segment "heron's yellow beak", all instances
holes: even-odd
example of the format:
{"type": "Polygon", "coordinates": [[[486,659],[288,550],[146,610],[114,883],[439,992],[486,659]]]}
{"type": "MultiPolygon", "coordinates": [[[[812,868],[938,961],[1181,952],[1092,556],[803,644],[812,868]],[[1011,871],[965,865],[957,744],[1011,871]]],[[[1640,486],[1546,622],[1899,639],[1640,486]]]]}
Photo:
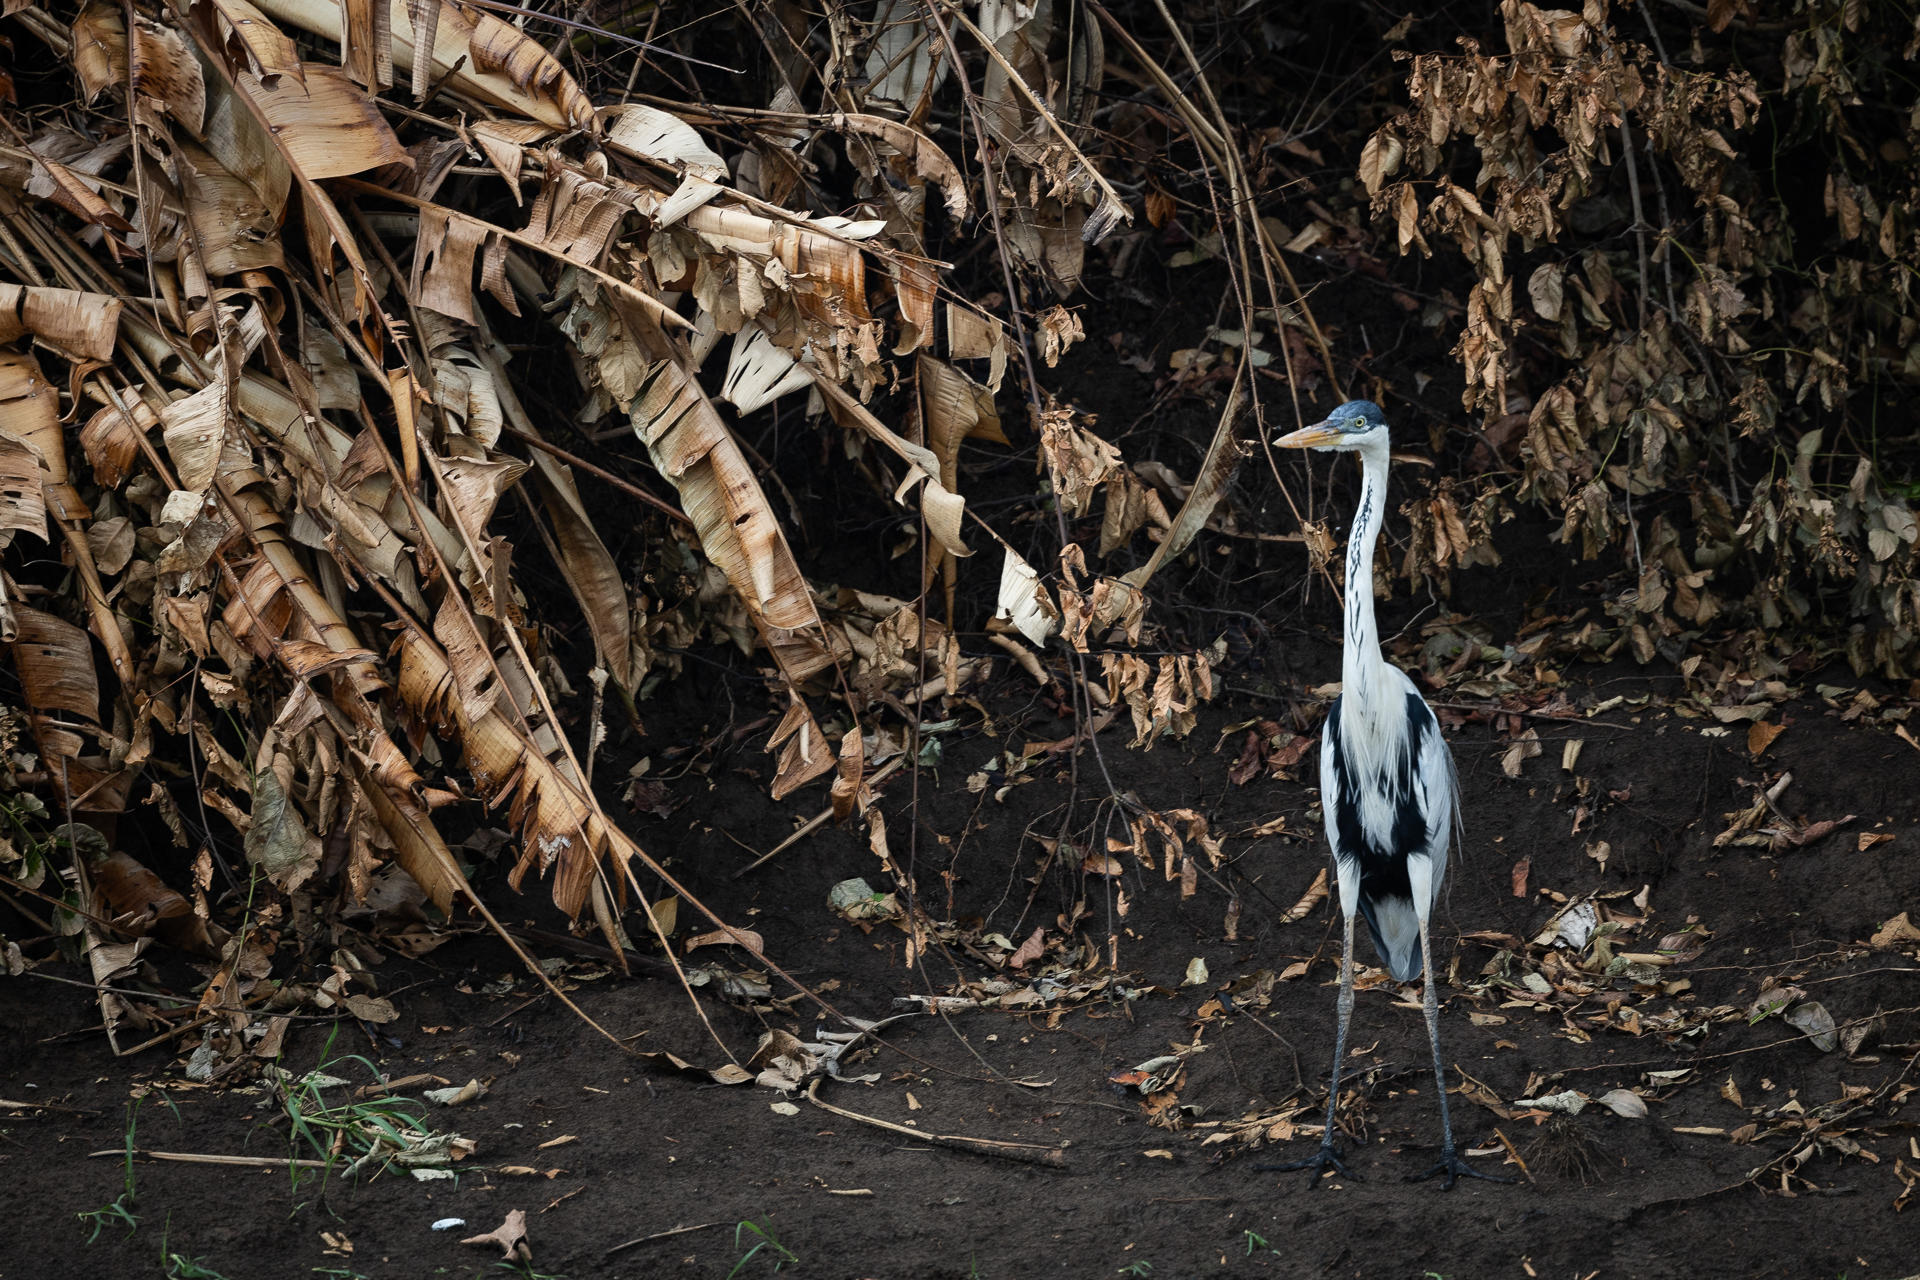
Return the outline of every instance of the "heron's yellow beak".
{"type": "Polygon", "coordinates": [[[1322,423],[1305,427],[1277,438],[1274,442],[1277,446],[1296,448],[1312,448],[1321,447],[1337,442],[1339,433],[1322,423]]]}

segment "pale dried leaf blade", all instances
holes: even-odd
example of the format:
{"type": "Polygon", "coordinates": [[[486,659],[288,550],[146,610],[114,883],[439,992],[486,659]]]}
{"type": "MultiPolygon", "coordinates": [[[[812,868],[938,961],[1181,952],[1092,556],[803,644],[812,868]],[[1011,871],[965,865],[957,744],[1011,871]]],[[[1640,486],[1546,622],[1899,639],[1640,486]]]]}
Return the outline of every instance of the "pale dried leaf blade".
{"type": "Polygon", "coordinates": [[[832,122],[836,127],[878,138],[909,161],[914,172],[938,185],[949,215],[956,220],[966,218],[970,209],[965,180],[951,159],[926,135],[906,124],[879,116],[855,113],[834,115],[832,122]]]}
{"type": "Polygon", "coordinates": [[[356,752],[350,754],[354,776],[362,795],[368,798],[378,823],[392,844],[395,859],[443,915],[451,911],[455,894],[472,894],[464,877],[428,813],[411,795],[401,795],[382,786],[367,758],[356,752]]]}
{"type": "Polygon", "coordinates": [[[46,481],[52,486],[45,495],[54,505],[54,515],[65,515],[63,504],[70,494],[60,415],[59,395],[45,377],[31,352],[0,352],[0,429],[27,443],[47,470],[46,481]]]}
{"type": "Polygon", "coordinates": [[[1611,1110],[1617,1115],[1627,1118],[1646,1119],[1649,1113],[1644,1099],[1638,1094],[1624,1088],[1616,1088],[1600,1096],[1597,1101],[1611,1110]]]}
{"type": "MultiPolygon", "coordinates": [[[[392,8],[393,65],[412,72],[417,60],[430,64],[432,81],[445,83],[450,90],[518,113],[556,129],[576,127],[592,130],[595,126],[593,108],[576,83],[539,44],[493,15],[450,0],[427,8],[433,19],[431,30],[416,33],[410,5],[392,8]],[[424,40],[431,44],[423,56],[419,51],[424,40]]],[[[344,19],[340,0],[260,0],[259,8],[279,22],[337,43],[344,19]]]]}
{"type": "Polygon", "coordinates": [[[1009,622],[1032,643],[1042,646],[1060,626],[1060,614],[1034,569],[1009,546],[1005,550],[995,617],[1009,622]]]}
{"type": "Polygon", "coordinates": [[[937,454],[943,457],[964,438],[980,438],[1004,445],[1011,444],[1005,434],[990,391],[950,364],[923,354],[917,361],[926,434],[937,454]]]}
{"type": "Polygon", "coordinates": [[[56,288],[26,286],[0,282],[0,343],[9,343],[29,334],[50,346],[83,360],[110,361],[114,356],[119,321],[124,303],[111,295],[56,288]]]}
{"type": "Polygon", "coordinates": [[[344,0],[343,9],[344,20],[340,37],[342,66],[354,80],[376,93],[393,84],[390,20],[390,0],[344,0]]]}
{"type": "Polygon", "coordinates": [[[771,335],[759,325],[747,325],[734,336],[721,395],[742,414],[753,413],[782,396],[812,386],[813,376],[789,353],[776,344],[771,335]]]}
{"type": "Polygon", "coordinates": [[[783,718],[770,737],[766,750],[780,752],[776,775],[771,788],[772,799],[777,800],[835,768],[836,752],[831,749],[805,701],[794,696],[783,718]]]}
{"type": "Polygon", "coordinates": [[[29,184],[29,193],[49,198],[83,221],[121,232],[133,232],[134,226],[102,198],[85,178],[64,164],[43,156],[36,156],[33,161],[34,177],[29,184]]]}
{"type": "Polygon", "coordinates": [[[612,856],[623,865],[639,852],[634,843],[599,812],[567,765],[531,748],[529,727],[501,701],[479,721],[469,721],[455,692],[457,686],[444,653],[425,635],[408,629],[400,637],[397,689],[410,708],[428,723],[445,727],[459,743],[471,772],[493,802],[507,801],[520,838],[521,857],[509,874],[509,883],[517,889],[529,870],[552,875],[554,904],[572,916],[583,910],[601,858],[612,856]]]}
{"type": "Polygon", "coordinates": [[[63,711],[95,724],[100,713],[99,689],[92,651],[86,632],[68,622],[36,609],[16,606],[17,635],[11,649],[27,705],[38,712],[63,711]]]}
{"type": "Polygon", "coordinates": [[[876,33],[866,59],[867,99],[894,102],[910,119],[922,117],[930,104],[929,95],[950,73],[943,45],[934,37],[916,3],[906,0],[881,0],[871,20],[876,33]]]}
{"type": "Polygon", "coordinates": [[[1501,761],[1502,772],[1509,778],[1520,778],[1524,761],[1538,757],[1544,752],[1536,730],[1529,728],[1515,738],[1503,754],[1501,761]]]}
{"type": "Polygon", "coordinates": [[[631,690],[635,683],[632,655],[632,609],[624,578],[559,462],[544,455],[535,459],[540,490],[560,548],[566,578],[584,612],[603,663],[618,686],[631,690]]]}
{"type": "Polygon", "coordinates": [[[122,6],[99,0],[92,0],[77,13],[69,31],[71,46],[69,59],[81,83],[83,101],[90,103],[101,93],[116,87],[124,87],[127,78],[125,12],[122,6]]]}
{"type": "MultiPolygon", "coordinates": [[[[599,360],[604,382],[608,370],[638,369],[631,388],[623,397],[635,433],[646,446],[657,469],[679,489],[683,507],[700,536],[702,550],[724,574],[749,611],[784,675],[796,682],[832,663],[835,655],[809,591],[762,490],[734,439],[695,377],[675,359],[648,361],[633,341],[609,344],[599,360]]],[[[622,308],[619,319],[654,349],[678,352],[651,319],[622,308]]]]}
{"type": "MultiPolygon", "coordinates": [[[[818,620],[807,595],[794,596],[782,579],[792,563],[776,520],[757,481],[697,382],[674,361],[662,361],[650,371],[648,384],[631,408],[635,431],[651,451],[660,470],[681,489],[685,508],[701,533],[704,550],[727,575],[751,607],[774,626],[802,626],[818,620]]],[[[792,565],[792,579],[798,583],[798,565],[792,565]]]]}
{"type": "MultiPolygon", "coordinates": [[[[406,17],[412,28],[416,46],[430,49],[434,46],[441,9],[441,0],[406,0],[406,17]]],[[[412,58],[410,89],[417,102],[425,98],[431,83],[431,58],[412,58]]]]}
{"type": "Polygon", "coordinates": [[[187,397],[170,403],[160,411],[165,444],[173,462],[177,479],[182,489],[188,492],[204,494],[216,476],[226,434],[229,416],[227,385],[224,380],[216,379],[187,397]]]}
{"type": "Polygon", "coordinates": [[[713,182],[725,182],[729,176],[726,163],[702,138],[690,124],[666,111],[646,105],[625,105],[606,109],[601,118],[609,121],[606,135],[609,142],[642,157],[674,167],[694,176],[713,182]]]}
{"type": "Polygon", "coordinates": [[[502,691],[486,646],[477,629],[472,613],[462,606],[454,593],[450,593],[434,617],[434,634],[446,651],[447,660],[464,713],[469,720],[478,721],[492,710],[502,691]]]}
{"type": "Polygon", "coordinates": [[[441,468],[444,479],[443,494],[453,516],[480,542],[501,497],[515,486],[529,469],[530,464],[509,457],[485,460],[457,457],[442,460],[441,468]]]}
{"type": "Polygon", "coordinates": [[[1279,917],[1279,923],[1295,923],[1309,915],[1316,906],[1327,899],[1329,892],[1329,879],[1327,869],[1323,867],[1319,871],[1314,881],[1300,898],[1279,917]]]}
{"type": "Polygon", "coordinates": [[[799,226],[731,205],[710,203],[688,213],[684,224],[715,248],[742,252],[758,261],[775,259],[788,274],[805,274],[813,286],[807,293],[794,295],[804,312],[823,323],[839,324],[848,318],[863,323],[871,318],[865,293],[865,266],[858,246],[848,241],[878,235],[887,225],[878,219],[860,223],[825,216],[814,219],[812,226],[799,226]]]}
{"type": "Polygon", "coordinates": [[[410,292],[417,304],[472,324],[476,321],[473,300],[474,265],[477,253],[494,229],[484,222],[443,209],[433,208],[420,211],[410,292]]]}
{"type": "Polygon", "coordinates": [[[43,540],[48,536],[46,506],[43,489],[45,473],[39,454],[29,443],[0,429],[0,534],[0,545],[10,543],[12,535],[19,532],[31,533],[43,540]]]}
{"type": "MultiPolygon", "coordinates": [[[[304,78],[297,47],[261,10],[247,0],[211,0],[213,8],[219,14],[223,31],[246,52],[253,72],[265,83],[272,84],[277,77],[286,76],[298,82],[304,78]]],[[[337,35],[337,25],[332,32],[337,35]]]]}
{"type": "Polygon", "coordinates": [[[1124,575],[1123,581],[1133,589],[1143,588],[1168,558],[1179,556],[1205,526],[1222,497],[1242,455],[1241,447],[1234,437],[1233,428],[1242,407],[1240,384],[1236,380],[1221,414],[1200,471],[1161,543],[1154,550],[1147,563],[1124,575]]]}
{"type": "Polygon", "coordinates": [[[205,269],[213,277],[265,269],[284,269],[285,261],[276,212],[263,202],[254,185],[237,176],[211,154],[177,139],[174,148],[175,170],[197,235],[205,269]]]}
{"type": "Polygon", "coordinates": [[[489,162],[504,178],[517,206],[522,202],[519,179],[527,148],[553,131],[546,124],[533,121],[480,120],[470,126],[469,133],[489,162]]]}
{"type": "Polygon", "coordinates": [[[350,175],[391,164],[413,165],[413,157],[400,143],[373,100],[337,66],[309,62],[302,67],[302,82],[280,76],[270,85],[250,72],[241,73],[237,82],[258,104],[290,162],[310,181],[350,175]]]}
{"type": "Polygon", "coordinates": [[[592,134],[599,129],[593,105],[574,79],[545,47],[525,32],[488,11],[453,0],[447,0],[441,16],[444,23],[449,14],[456,14],[471,25],[466,38],[473,65],[479,72],[502,74],[515,88],[557,108],[571,124],[592,134]]]}
{"type": "Polygon", "coordinates": [[[864,810],[870,797],[865,782],[865,770],[866,758],[860,730],[856,724],[843,735],[838,758],[838,772],[831,788],[831,805],[836,822],[844,822],[853,812],[856,806],[864,810]]]}
{"type": "Polygon", "coordinates": [[[691,212],[708,204],[720,195],[724,188],[714,181],[691,172],[684,175],[673,193],[660,204],[654,215],[656,227],[668,227],[682,220],[691,212]]]}
{"type": "Polygon", "coordinates": [[[192,135],[201,136],[205,123],[207,93],[200,65],[188,40],[177,31],[140,18],[134,30],[132,77],[136,94],[145,101],[159,105],[192,135]]]}

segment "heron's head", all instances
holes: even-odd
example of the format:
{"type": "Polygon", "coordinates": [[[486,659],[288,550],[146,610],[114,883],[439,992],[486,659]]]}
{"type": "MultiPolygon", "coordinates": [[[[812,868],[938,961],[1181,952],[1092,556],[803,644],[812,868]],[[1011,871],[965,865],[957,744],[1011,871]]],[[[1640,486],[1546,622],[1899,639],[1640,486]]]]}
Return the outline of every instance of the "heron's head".
{"type": "Polygon", "coordinates": [[[1279,437],[1273,442],[1279,446],[1323,450],[1351,451],[1377,444],[1384,449],[1388,438],[1388,425],[1379,406],[1368,400],[1353,400],[1340,405],[1323,421],[1279,437]]]}

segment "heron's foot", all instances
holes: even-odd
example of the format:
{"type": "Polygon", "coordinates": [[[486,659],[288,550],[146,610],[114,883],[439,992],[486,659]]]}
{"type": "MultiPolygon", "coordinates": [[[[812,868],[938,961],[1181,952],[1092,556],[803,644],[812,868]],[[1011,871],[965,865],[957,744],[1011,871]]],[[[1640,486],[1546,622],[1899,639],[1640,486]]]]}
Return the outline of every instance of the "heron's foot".
{"type": "Polygon", "coordinates": [[[1444,1176],[1443,1190],[1451,1190],[1459,1177],[1467,1177],[1499,1183],[1512,1183],[1517,1180],[1512,1176],[1486,1173],[1472,1168],[1450,1147],[1443,1148],[1441,1160],[1423,1173],[1408,1176],[1406,1180],[1411,1182],[1424,1181],[1440,1176],[1444,1176]]]}
{"type": "Polygon", "coordinates": [[[1261,1172],[1287,1172],[1311,1169],[1310,1184],[1317,1182],[1323,1173],[1330,1170],[1354,1181],[1364,1180],[1363,1176],[1353,1172],[1345,1165],[1337,1148],[1332,1142],[1324,1142],[1313,1155],[1301,1160],[1280,1164],[1257,1164],[1252,1169],[1261,1172]]]}

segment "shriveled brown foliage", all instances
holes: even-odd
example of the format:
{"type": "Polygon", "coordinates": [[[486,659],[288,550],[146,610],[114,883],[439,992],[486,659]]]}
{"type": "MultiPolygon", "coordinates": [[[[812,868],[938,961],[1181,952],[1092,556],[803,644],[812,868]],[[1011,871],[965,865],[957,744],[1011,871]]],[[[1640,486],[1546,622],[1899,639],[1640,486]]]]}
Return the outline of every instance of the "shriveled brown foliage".
{"type": "MultiPolygon", "coordinates": [[[[443,813],[496,811],[509,829],[510,883],[545,878],[558,907],[624,944],[621,908],[679,888],[601,806],[590,776],[610,697],[616,715],[709,638],[765,654],[785,712],[771,738],[774,801],[837,769],[836,811],[865,811],[867,772],[911,749],[927,702],[957,695],[987,667],[955,640],[957,566],[1000,535],[969,514],[956,469],[963,438],[1008,444],[994,399],[1017,350],[1008,322],[953,291],[925,244],[930,215],[990,238],[1010,269],[1071,291],[1090,243],[1133,215],[1084,151],[1088,97],[1104,66],[1099,28],[1009,10],[988,33],[966,15],[886,5],[801,38],[778,5],[728,11],[673,49],[586,24],[547,44],[483,5],[210,0],[195,6],[27,6],[18,24],[60,74],[14,85],[0,195],[0,537],[52,538],[65,573],[7,565],[3,620],[36,754],[25,774],[57,808],[110,829],[131,804],[154,805],[198,869],[192,903],[161,883],[108,909],[81,857],[71,889],[103,982],[135,959],[112,940],[148,937],[161,902],[208,920],[214,867],[238,884],[230,828],[278,918],[324,900],[354,912],[410,895],[444,912],[473,892],[439,822],[443,813]],[[874,482],[872,506],[917,509],[926,570],[916,601],[808,579],[736,420],[786,396],[874,482]],[[615,514],[585,504],[548,418],[558,363],[576,428],[630,432],[654,467],[645,506],[615,514]],[[539,625],[564,589],[593,645],[591,715],[569,735],[555,703],[574,694],[539,625]],[[781,85],[770,103],[714,105],[678,77],[719,47],[744,55],[781,85]],[[937,100],[958,101],[970,149],[936,143],[929,118],[937,100]],[[818,206],[822,163],[859,202],[849,217],[818,206]],[[609,552],[612,519],[639,526],[639,571],[609,552]],[[504,513],[537,533],[534,548],[503,537],[504,513]],[[1063,41],[1074,72],[1056,84],[1047,51],[1063,41]],[[536,561],[558,581],[536,591],[524,575],[536,561]]],[[[1129,702],[1142,737],[1191,729],[1193,704],[1212,693],[1205,659],[1179,655],[1108,670],[1109,698],[1129,702]]],[[[1101,460],[1086,473],[1048,452],[1059,493],[1099,485],[1111,507],[1106,552],[1171,519],[1111,450],[1064,415],[1048,434],[1101,460]]],[[[272,929],[192,938],[219,968],[207,1009],[237,1009],[271,967],[272,929]]],[[[1061,626],[1055,591],[1001,542],[1002,625],[1041,645],[1061,626]]],[[[1114,624],[1137,641],[1145,601],[1073,578],[1062,592],[1080,650],[1114,624]]],[[[1082,334],[1057,308],[1030,335],[1050,360],[1082,334]]],[[[2,871],[57,889],[41,862],[13,856],[2,871]]]]}
{"type": "MultiPolygon", "coordinates": [[[[1359,175],[1402,252],[1457,253],[1472,271],[1456,353],[1465,377],[1464,404],[1484,429],[1478,477],[1448,502],[1483,528],[1513,501],[1536,501],[1563,515],[1560,538],[1584,558],[1625,556],[1638,584],[1611,597],[1601,649],[1681,662],[1697,644],[1731,642],[1706,683],[1754,674],[1808,640],[1841,649],[1857,670],[1911,675],[1920,613],[1912,475],[1920,454],[1906,401],[1920,366],[1920,316],[1911,282],[1920,253],[1910,158],[1918,144],[1909,67],[1920,49],[1906,20],[1888,8],[1839,2],[1757,7],[1792,16],[1752,22],[1745,5],[1711,5],[1708,20],[1676,23],[1656,7],[1589,4],[1581,13],[1504,0],[1504,47],[1422,53],[1406,62],[1409,110],[1367,139],[1359,175]]],[[[1411,573],[1441,571],[1478,560],[1485,535],[1416,513],[1411,573]]]]}

